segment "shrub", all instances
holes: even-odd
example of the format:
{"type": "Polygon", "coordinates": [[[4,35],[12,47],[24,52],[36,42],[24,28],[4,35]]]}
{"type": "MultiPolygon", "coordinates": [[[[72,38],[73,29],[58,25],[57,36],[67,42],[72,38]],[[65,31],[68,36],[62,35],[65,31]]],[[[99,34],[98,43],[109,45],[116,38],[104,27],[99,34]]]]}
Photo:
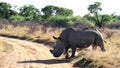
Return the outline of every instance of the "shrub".
{"type": "Polygon", "coordinates": [[[107,26],[111,28],[116,28],[116,29],[120,28],[120,22],[116,22],[118,23],[113,23],[110,25],[107,26]]]}
{"type": "Polygon", "coordinates": [[[81,22],[85,22],[85,19],[79,16],[75,16],[71,17],[71,20],[76,23],[81,22]]]}
{"type": "Polygon", "coordinates": [[[73,23],[70,18],[62,16],[53,16],[48,19],[50,22],[53,22],[53,26],[62,27],[66,27],[73,24],[73,23]]]}
{"type": "Polygon", "coordinates": [[[24,21],[26,19],[22,16],[17,14],[18,15],[13,15],[9,18],[10,20],[15,22],[20,21],[24,21]]]}

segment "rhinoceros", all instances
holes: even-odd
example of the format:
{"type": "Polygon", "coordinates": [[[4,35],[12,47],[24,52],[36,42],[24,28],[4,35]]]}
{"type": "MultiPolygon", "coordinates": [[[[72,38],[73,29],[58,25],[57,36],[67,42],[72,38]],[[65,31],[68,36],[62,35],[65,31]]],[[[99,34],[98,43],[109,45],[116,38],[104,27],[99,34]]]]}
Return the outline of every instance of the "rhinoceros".
{"type": "Polygon", "coordinates": [[[76,30],[73,28],[65,28],[67,29],[63,30],[59,37],[57,37],[53,36],[54,39],[56,39],[56,43],[54,47],[52,48],[54,49],[49,51],[53,54],[54,57],[59,57],[65,50],[66,55],[65,58],[69,58],[75,57],[76,48],[86,48],[90,46],[91,44],[93,46],[93,50],[94,48],[95,50],[98,45],[101,49],[101,51],[105,51],[104,45],[104,41],[102,35],[99,31],[91,29],[77,30],[76,30]],[[72,49],[72,53],[70,57],[69,57],[68,50],[70,47],[72,49]]]}

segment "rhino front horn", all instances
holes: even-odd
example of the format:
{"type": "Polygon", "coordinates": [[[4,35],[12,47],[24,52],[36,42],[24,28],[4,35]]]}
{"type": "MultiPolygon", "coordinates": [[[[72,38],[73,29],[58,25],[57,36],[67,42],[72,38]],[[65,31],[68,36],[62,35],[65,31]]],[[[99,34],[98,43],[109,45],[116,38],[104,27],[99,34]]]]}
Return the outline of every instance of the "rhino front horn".
{"type": "Polygon", "coordinates": [[[51,50],[50,51],[53,55],[53,50],[51,50]]]}

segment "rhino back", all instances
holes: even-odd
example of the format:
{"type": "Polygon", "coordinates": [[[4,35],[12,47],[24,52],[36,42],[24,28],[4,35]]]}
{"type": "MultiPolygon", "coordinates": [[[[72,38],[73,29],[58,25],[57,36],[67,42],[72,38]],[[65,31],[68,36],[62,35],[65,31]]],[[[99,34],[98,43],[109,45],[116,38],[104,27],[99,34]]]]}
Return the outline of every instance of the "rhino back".
{"type": "Polygon", "coordinates": [[[83,30],[83,31],[72,29],[74,28],[68,28],[66,29],[61,33],[59,37],[60,37],[62,41],[68,45],[72,45],[76,46],[77,45],[81,47],[84,47],[86,45],[97,44],[98,42],[102,42],[102,38],[100,33],[94,30],[83,30]]]}
{"type": "Polygon", "coordinates": [[[82,45],[80,46],[85,45],[89,45],[94,43],[95,39],[95,33],[94,32],[84,31],[76,31],[71,33],[67,36],[69,36],[68,39],[69,43],[75,45],[82,45]]]}

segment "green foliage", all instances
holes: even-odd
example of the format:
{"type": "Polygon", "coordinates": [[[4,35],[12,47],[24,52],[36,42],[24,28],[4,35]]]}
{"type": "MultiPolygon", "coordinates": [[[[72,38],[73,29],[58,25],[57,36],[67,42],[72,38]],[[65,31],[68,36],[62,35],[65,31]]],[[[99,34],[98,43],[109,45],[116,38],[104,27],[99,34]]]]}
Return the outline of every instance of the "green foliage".
{"type": "Polygon", "coordinates": [[[84,18],[80,16],[71,16],[71,20],[75,23],[87,22],[88,21],[84,18]]]}
{"type": "Polygon", "coordinates": [[[101,6],[101,3],[100,2],[96,2],[93,4],[89,5],[88,9],[90,13],[94,15],[96,17],[95,20],[94,20],[96,25],[100,28],[102,27],[102,25],[99,18],[99,11],[101,11],[103,9],[99,6],[101,6]]]}
{"type": "Polygon", "coordinates": [[[112,17],[110,15],[106,14],[104,15],[102,15],[101,18],[101,23],[104,24],[111,24],[113,21],[112,17]]]}
{"type": "Polygon", "coordinates": [[[111,16],[113,20],[113,22],[120,22],[120,15],[116,15],[114,12],[112,15],[111,13],[111,16]]]}
{"type": "Polygon", "coordinates": [[[87,14],[82,17],[86,19],[90,21],[89,22],[93,23],[94,25],[96,21],[96,17],[94,16],[89,15],[91,14],[87,14]]]}
{"type": "Polygon", "coordinates": [[[28,16],[26,16],[25,19],[26,21],[33,20],[34,19],[32,15],[28,16]]]}
{"type": "Polygon", "coordinates": [[[63,8],[51,5],[49,5],[47,6],[43,8],[42,8],[41,12],[42,11],[44,15],[43,18],[47,19],[48,18],[51,16],[72,16],[73,15],[73,11],[70,9],[63,8]]]}
{"type": "Polygon", "coordinates": [[[73,11],[70,9],[63,8],[57,7],[55,8],[56,14],[55,12],[56,15],[67,16],[72,16],[73,15],[73,11]]]}
{"type": "Polygon", "coordinates": [[[54,10],[55,7],[51,5],[49,5],[47,6],[41,9],[43,10],[41,10],[44,14],[44,18],[47,18],[53,15],[55,8],[54,10]]]}
{"type": "Polygon", "coordinates": [[[102,15],[98,15],[99,17],[98,16],[99,20],[99,23],[95,23],[97,22],[96,16],[92,16],[88,14],[83,17],[87,19],[88,20],[90,20],[88,21],[92,23],[90,24],[94,24],[99,26],[100,25],[104,26],[103,25],[111,24],[113,21],[113,17],[112,19],[111,15],[106,14],[102,15]]]}
{"type": "Polygon", "coordinates": [[[101,2],[96,2],[93,4],[89,5],[88,9],[90,12],[91,13],[95,14],[95,15],[99,13],[100,10],[101,12],[102,8],[99,6],[101,6],[101,2]]]}
{"type": "Polygon", "coordinates": [[[8,19],[10,17],[10,13],[9,15],[10,11],[11,5],[7,3],[3,2],[0,2],[0,18],[4,18],[8,19]]]}
{"type": "Polygon", "coordinates": [[[21,15],[25,17],[25,20],[33,20],[37,19],[40,15],[40,12],[38,8],[34,8],[36,7],[34,6],[30,4],[31,5],[24,5],[24,6],[20,8],[20,15],[21,15]]]}
{"type": "Polygon", "coordinates": [[[89,5],[88,9],[89,13],[90,14],[85,15],[84,17],[78,16],[73,16],[73,11],[70,9],[65,8],[51,5],[46,6],[43,8],[42,9],[40,13],[40,10],[33,5],[29,4],[30,5],[25,5],[21,7],[20,6],[19,13],[9,4],[4,2],[0,2],[0,18],[7,19],[9,19],[11,21],[16,21],[14,22],[21,21],[28,21],[30,20],[41,21],[45,22],[43,21],[53,22],[49,24],[53,24],[55,26],[63,27],[73,25],[76,23],[86,22],[90,22],[88,24],[92,25],[93,26],[95,25],[101,28],[104,25],[111,24],[113,22],[120,22],[120,15],[111,14],[111,15],[105,14],[103,15],[98,13],[101,11],[102,11],[101,4],[100,2],[96,2],[93,4],[89,5]],[[42,11],[43,15],[41,13],[42,11]]]}
{"type": "MultiPolygon", "coordinates": [[[[87,20],[79,16],[53,16],[49,18],[48,21],[53,22],[53,25],[56,26],[61,27],[65,27],[73,25],[77,23],[81,23],[88,22],[87,20]]],[[[89,23],[87,24],[89,24],[93,26],[93,24],[89,23]]]]}
{"type": "Polygon", "coordinates": [[[53,25],[59,27],[65,27],[70,25],[74,23],[67,17],[61,16],[53,16],[49,18],[49,21],[53,22],[53,25]]]}
{"type": "Polygon", "coordinates": [[[22,16],[17,14],[18,15],[12,15],[10,18],[10,20],[15,22],[20,21],[24,21],[26,19],[22,16]]]}
{"type": "Polygon", "coordinates": [[[91,14],[93,14],[93,16],[89,15],[83,16],[86,18],[94,23],[96,23],[94,24],[100,28],[104,25],[107,24],[111,24],[109,23],[113,22],[113,20],[111,16],[107,14],[103,15],[100,15],[99,12],[100,11],[102,10],[101,6],[100,8],[101,4],[100,2],[96,2],[93,4],[89,5],[88,9],[91,14]]]}

